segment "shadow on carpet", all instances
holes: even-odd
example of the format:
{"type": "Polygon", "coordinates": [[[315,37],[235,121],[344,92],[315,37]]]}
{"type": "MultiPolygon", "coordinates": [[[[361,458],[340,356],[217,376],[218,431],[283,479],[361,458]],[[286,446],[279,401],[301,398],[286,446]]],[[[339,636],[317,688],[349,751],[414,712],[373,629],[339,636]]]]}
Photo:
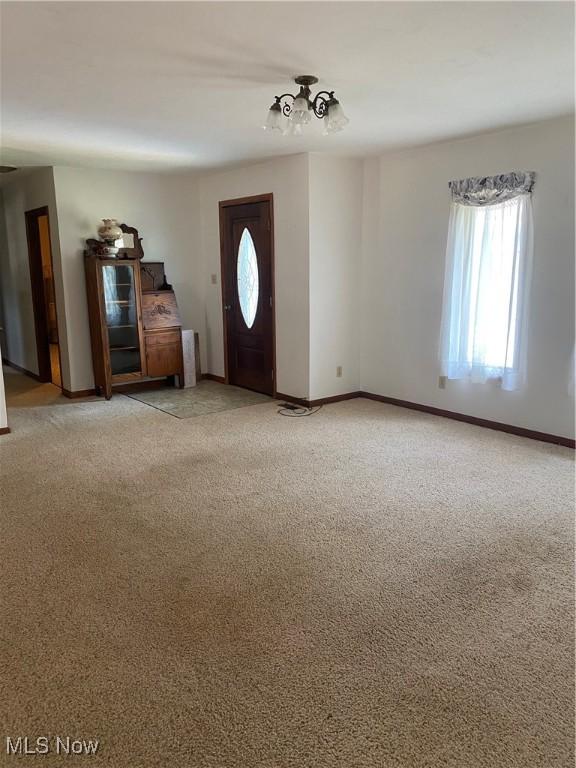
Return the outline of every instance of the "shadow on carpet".
{"type": "Polygon", "coordinates": [[[266,395],[237,387],[208,380],[202,380],[194,387],[183,389],[178,389],[171,387],[166,387],[156,390],[145,390],[137,392],[130,392],[128,396],[143,403],[163,411],[178,418],[183,419],[240,408],[252,405],[275,402],[272,398],[266,395]]]}

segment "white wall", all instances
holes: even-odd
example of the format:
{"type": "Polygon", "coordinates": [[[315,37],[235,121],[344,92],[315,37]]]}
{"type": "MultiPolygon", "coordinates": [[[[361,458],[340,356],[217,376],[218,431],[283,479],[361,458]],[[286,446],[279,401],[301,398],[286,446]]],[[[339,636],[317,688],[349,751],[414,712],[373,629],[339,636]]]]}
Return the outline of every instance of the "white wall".
{"type": "Polygon", "coordinates": [[[360,329],[359,305],[362,253],[361,241],[362,201],[362,161],[321,154],[312,154],[310,158],[310,280],[309,292],[310,314],[310,400],[356,391],[359,389],[360,329]],[[336,366],[342,366],[342,378],[336,375],[336,366]]]}
{"type": "Polygon", "coordinates": [[[52,254],[60,341],[63,359],[62,374],[64,386],[68,385],[70,377],[66,362],[67,355],[64,317],[60,310],[63,305],[63,277],[61,267],[57,213],[55,200],[53,168],[40,168],[26,172],[17,172],[4,183],[2,190],[4,217],[3,226],[0,230],[0,289],[2,296],[3,323],[4,327],[3,352],[5,357],[17,365],[34,373],[38,373],[38,366],[25,220],[24,212],[48,205],[49,212],[52,254]]]}
{"type": "Polygon", "coordinates": [[[277,391],[306,399],[309,394],[309,197],[308,183],[309,164],[307,155],[293,155],[270,161],[206,176],[200,179],[200,198],[203,268],[204,272],[206,341],[203,360],[205,370],[217,375],[224,375],[224,360],[220,266],[219,201],[273,192],[274,200],[276,360],[277,391]],[[218,284],[212,284],[209,277],[213,274],[217,275],[218,284]]]}
{"type": "Polygon", "coordinates": [[[574,396],[570,389],[570,371],[574,342],[574,118],[567,117],[458,141],[438,144],[365,161],[364,197],[362,295],[363,325],[360,375],[363,390],[567,437],[574,436],[574,396]],[[534,170],[537,174],[533,197],[535,224],[534,265],[531,292],[527,382],[522,391],[504,392],[492,384],[474,385],[458,382],[447,382],[446,390],[438,389],[438,353],[449,202],[448,181],[470,176],[494,174],[514,170],[534,170]]]}
{"type": "Polygon", "coordinates": [[[113,217],[138,229],[143,241],[144,259],[148,261],[164,261],[168,280],[174,287],[184,327],[203,332],[204,300],[201,288],[198,195],[195,177],[188,175],[107,171],[56,166],[54,173],[64,280],[64,292],[71,366],[71,390],[80,390],[93,388],[92,358],[87,308],[83,252],[86,238],[97,237],[96,231],[102,217],[113,217]]]}

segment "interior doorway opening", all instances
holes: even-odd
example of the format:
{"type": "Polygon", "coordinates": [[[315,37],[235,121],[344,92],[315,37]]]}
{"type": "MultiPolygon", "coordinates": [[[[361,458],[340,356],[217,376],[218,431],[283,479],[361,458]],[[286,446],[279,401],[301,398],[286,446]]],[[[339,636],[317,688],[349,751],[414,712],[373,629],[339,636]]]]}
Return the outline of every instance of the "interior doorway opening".
{"type": "Polygon", "coordinates": [[[25,213],[33,307],[34,315],[39,381],[50,382],[62,389],[61,363],[52,252],[51,247],[49,213],[46,206],[25,213]]]}

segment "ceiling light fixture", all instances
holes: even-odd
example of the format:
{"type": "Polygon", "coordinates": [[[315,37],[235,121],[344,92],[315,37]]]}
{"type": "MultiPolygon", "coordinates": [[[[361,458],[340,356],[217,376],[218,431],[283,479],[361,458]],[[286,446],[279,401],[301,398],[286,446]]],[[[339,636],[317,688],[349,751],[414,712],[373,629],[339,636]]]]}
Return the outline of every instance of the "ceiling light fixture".
{"type": "Polygon", "coordinates": [[[318,82],[318,77],[309,75],[295,77],[295,83],[301,87],[297,96],[287,93],[275,97],[275,102],[270,107],[264,129],[274,131],[280,131],[286,135],[298,135],[302,133],[302,127],[310,122],[313,114],[324,122],[324,135],[341,131],[349,121],[345,115],[339,102],[334,96],[334,91],[319,91],[312,100],[310,86],[318,82]]]}

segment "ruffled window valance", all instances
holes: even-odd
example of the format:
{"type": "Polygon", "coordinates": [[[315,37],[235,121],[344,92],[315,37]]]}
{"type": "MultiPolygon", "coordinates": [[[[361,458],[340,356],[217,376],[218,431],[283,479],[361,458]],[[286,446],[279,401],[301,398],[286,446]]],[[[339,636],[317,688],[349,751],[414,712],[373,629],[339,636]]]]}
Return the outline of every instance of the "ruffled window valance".
{"type": "Polygon", "coordinates": [[[473,177],[449,182],[449,187],[451,191],[453,201],[475,206],[487,205],[505,201],[532,191],[535,179],[535,171],[515,172],[488,177],[473,177]]]}

